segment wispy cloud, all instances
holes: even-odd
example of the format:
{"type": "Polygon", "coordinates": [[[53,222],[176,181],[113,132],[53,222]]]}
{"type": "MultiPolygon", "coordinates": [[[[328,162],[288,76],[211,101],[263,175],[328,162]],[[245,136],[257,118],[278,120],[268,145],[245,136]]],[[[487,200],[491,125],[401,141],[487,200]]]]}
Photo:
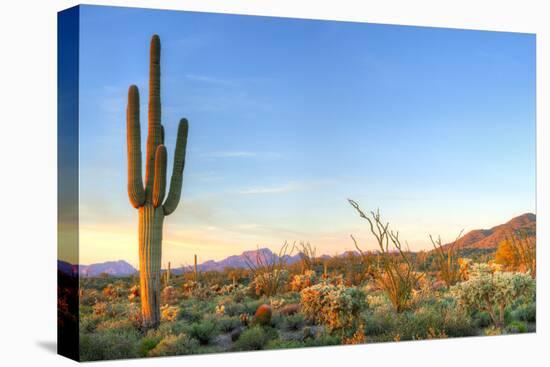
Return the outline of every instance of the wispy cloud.
{"type": "Polygon", "coordinates": [[[281,153],[271,152],[262,152],[240,151],[218,151],[216,152],[209,152],[201,154],[202,157],[209,158],[248,158],[269,159],[277,159],[282,157],[281,153]]]}
{"type": "Polygon", "coordinates": [[[185,78],[192,81],[210,84],[229,86],[239,86],[237,85],[239,84],[232,80],[223,78],[209,76],[205,75],[193,74],[187,74],[186,73],[185,78]]]}
{"type": "Polygon", "coordinates": [[[306,187],[302,184],[291,182],[286,184],[278,186],[264,186],[254,187],[243,189],[238,191],[238,193],[244,195],[267,194],[275,194],[284,193],[302,190],[306,187]]]}

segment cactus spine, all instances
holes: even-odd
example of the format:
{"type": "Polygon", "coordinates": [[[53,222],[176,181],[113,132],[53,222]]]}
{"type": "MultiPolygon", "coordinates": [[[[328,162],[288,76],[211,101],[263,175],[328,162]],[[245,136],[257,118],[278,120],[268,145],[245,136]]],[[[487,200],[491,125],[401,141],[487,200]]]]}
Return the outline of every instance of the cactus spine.
{"type": "Polygon", "coordinates": [[[188,123],[186,119],[180,120],[178,129],[173,170],[168,194],[165,199],[166,185],[166,167],[167,155],[164,143],[164,129],[161,122],[160,83],[160,38],[155,34],[151,39],[150,52],[148,131],[146,151],[146,161],[145,186],[142,180],[141,139],[139,112],[139,91],[135,85],[130,86],[128,94],[127,117],[128,179],[128,194],[131,205],[138,210],[139,224],[138,228],[139,240],[139,263],[141,298],[141,306],[144,328],[156,328],[160,321],[160,286],[162,243],[162,232],[164,217],[172,213],[176,208],[180,199],[188,131],[188,123]]]}

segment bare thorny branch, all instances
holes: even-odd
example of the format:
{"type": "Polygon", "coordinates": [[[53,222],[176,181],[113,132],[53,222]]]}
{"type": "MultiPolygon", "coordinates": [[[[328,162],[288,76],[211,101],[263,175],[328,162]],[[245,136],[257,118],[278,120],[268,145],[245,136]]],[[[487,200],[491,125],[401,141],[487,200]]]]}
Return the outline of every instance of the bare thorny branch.
{"type": "MultiPolygon", "coordinates": [[[[412,290],[418,281],[422,276],[414,272],[414,267],[410,259],[408,245],[404,248],[399,237],[399,232],[390,230],[389,227],[389,222],[384,223],[381,218],[379,210],[370,212],[370,216],[366,214],[355,201],[348,199],[349,202],[359,215],[369,223],[370,231],[376,239],[378,245],[377,264],[375,269],[372,273],[375,279],[387,293],[394,306],[398,312],[402,311],[406,306],[410,298],[412,290]],[[393,249],[398,252],[390,250],[390,244],[393,249]]],[[[360,248],[354,236],[351,235],[355,248],[359,251],[365,263],[372,264],[371,257],[360,248]]]]}

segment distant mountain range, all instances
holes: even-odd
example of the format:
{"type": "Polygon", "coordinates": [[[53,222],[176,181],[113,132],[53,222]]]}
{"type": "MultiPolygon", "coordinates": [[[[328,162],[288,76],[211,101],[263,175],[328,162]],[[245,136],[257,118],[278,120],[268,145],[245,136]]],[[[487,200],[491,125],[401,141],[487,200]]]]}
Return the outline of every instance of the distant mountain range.
{"type": "MultiPolygon", "coordinates": [[[[518,231],[522,231],[530,235],[534,236],[536,232],[536,216],[531,213],[527,213],[512,219],[506,223],[494,227],[490,229],[484,229],[472,230],[460,238],[457,242],[457,247],[462,249],[466,248],[487,249],[496,248],[498,245],[507,235],[518,231]]],[[[87,265],[73,265],[64,261],[58,260],[58,270],[64,273],[72,275],[79,274],[84,277],[96,277],[104,273],[114,276],[128,276],[139,272],[132,265],[123,260],[105,262],[87,265]]],[[[222,271],[226,268],[247,268],[246,258],[255,263],[258,257],[270,259],[279,257],[267,248],[261,248],[257,250],[246,251],[239,255],[233,255],[219,261],[209,260],[197,266],[199,271],[222,271]]],[[[294,264],[300,260],[300,253],[293,255],[284,255],[283,258],[287,265],[294,264]]],[[[184,271],[191,271],[193,267],[189,266],[183,268],[176,268],[171,270],[175,274],[180,274],[184,271]]],[[[340,257],[359,254],[355,251],[347,251],[338,256],[340,257]]],[[[326,259],[331,257],[328,255],[322,255],[321,258],[326,259]]],[[[451,245],[447,244],[443,247],[451,245]]]]}
{"type": "Polygon", "coordinates": [[[108,274],[112,276],[120,276],[120,277],[132,275],[138,272],[132,265],[123,260],[105,262],[87,265],[74,265],[64,261],[58,260],[58,270],[64,273],[72,275],[80,274],[80,276],[87,277],[96,277],[102,274],[108,274]]]}
{"type": "MultiPolygon", "coordinates": [[[[459,249],[469,248],[482,249],[488,249],[497,248],[500,242],[502,242],[506,237],[519,231],[529,236],[536,236],[536,215],[531,213],[527,213],[512,219],[504,224],[499,225],[488,229],[484,229],[472,230],[457,240],[456,248],[459,249]]],[[[449,246],[454,243],[454,241],[444,246],[445,247],[449,246]]]]}

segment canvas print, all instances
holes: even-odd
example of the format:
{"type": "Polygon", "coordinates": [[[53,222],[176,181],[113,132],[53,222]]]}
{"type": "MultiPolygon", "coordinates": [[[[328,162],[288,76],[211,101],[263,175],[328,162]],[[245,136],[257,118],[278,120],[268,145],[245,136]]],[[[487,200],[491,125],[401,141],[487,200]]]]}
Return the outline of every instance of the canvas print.
{"type": "Polygon", "coordinates": [[[59,146],[58,341],[60,354],[82,361],[151,357],[514,334],[536,332],[535,35],[531,34],[113,7],[79,6],[59,13],[59,146]]]}

